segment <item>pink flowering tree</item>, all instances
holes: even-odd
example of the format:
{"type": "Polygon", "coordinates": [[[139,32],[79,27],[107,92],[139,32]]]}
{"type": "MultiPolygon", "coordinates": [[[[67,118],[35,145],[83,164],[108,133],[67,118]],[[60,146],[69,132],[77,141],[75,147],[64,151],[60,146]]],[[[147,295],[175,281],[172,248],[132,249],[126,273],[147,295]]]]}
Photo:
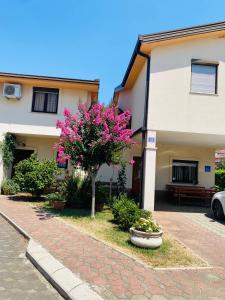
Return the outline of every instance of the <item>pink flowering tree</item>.
{"type": "Polygon", "coordinates": [[[92,180],[92,201],[91,216],[94,217],[95,213],[95,180],[100,167],[104,164],[111,165],[116,165],[122,163],[122,151],[127,148],[128,148],[134,143],[131,138],[132,130],[126,128],[130,120],[130,113],[126,111],[118,116],[116,107],[107,108],[100,104],[93,104],[88,110],[85,105],[80,105],[77,115],[72,114],[68,109],[64,109],[64,121],[57,121],[57,126],[61,131],[59,143],[56,146],[58,153],[58,160],[61,164],[69,158],[74,166],[79,166],[88,173],[92,180]]]}

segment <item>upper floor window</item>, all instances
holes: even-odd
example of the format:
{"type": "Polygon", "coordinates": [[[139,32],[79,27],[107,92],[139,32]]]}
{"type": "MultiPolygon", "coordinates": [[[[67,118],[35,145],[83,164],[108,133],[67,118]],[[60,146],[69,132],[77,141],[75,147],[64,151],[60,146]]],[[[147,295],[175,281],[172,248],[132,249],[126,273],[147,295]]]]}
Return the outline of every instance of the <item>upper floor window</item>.
{"type": "Polygon", "coordinates": [[[217,92],[217,64],[197,63],[192,63],[192,71],[191,88],[191,92],[197,93],[208,94],[216,94],[217,92]]]}
{"type": "Polygon", "coordinates": [[[58,107],[58,99],[59,91],[58,89],[39,87],[34,87],[33,90],[33,97],[32,108],[32,112],[36,112],[53,113],[57,113],[58,107]]]}

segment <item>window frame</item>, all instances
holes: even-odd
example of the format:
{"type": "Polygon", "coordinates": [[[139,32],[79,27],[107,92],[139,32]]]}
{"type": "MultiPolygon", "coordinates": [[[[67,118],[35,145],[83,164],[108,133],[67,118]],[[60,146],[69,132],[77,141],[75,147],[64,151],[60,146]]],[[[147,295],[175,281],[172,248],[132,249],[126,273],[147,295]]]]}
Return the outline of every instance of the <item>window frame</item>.
{"type": "Polygon", "coordinates": [[[171,182],[174,184],[183,184],[196,185],[198,184],[199,170],[199,161],[195,160],[183,159],[172,159],[171,177],[171,182]],[[174,175],[173,177],[173,166],[174,168],[173,164],[174,162],[189,163],[196,164],[196,179],[195,183],[181,181],[177,181],[173,179],[174,175]]]}
{"type": "Polygon", "coordinates": [[[190,94],[203,95],[213,96],[217,96],[218,94],[218,69],[219,63],[214,61],[206,61],[198,59],[192,59],[191,62],[191,75],[190,90],[190,94]],[[204,66],[210,66],[215,67],[215,86],[214,93],[198,92],[192,91],[192,85],[193,69],[193,65],[204,66]]]}
{"type": "Polygon", "coordinates": [[[33,91],[32,104],[31,112],[40,113],[54,114],[58,114],[58,110],[59,96],[59,89],[55,88],[37,87],[33,87],[33,91]],[[43,111],[39,111],[34,109],[35,105],[35,94],[36,92],[40,92],[45,93],[44,108],[44,110],[43,111]],[[56,111],[54,112],[48,112],[47,109],[48,98],[48,94],[51,94],[49,93],[56,94],[57,96],[56,111]]]}

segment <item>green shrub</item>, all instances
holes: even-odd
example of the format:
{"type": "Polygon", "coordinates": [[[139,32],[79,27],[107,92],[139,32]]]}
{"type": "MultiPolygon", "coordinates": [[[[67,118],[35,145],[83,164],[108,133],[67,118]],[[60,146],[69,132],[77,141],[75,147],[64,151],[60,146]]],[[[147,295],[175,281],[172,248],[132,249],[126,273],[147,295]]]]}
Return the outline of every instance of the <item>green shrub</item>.
{"type": "Polygon", "coordinates": [[[11,133],[7,132],[5,136],[4,141],[0,143],[0,147],[2,154],[2,158],[4,166],[4,167],[8,168],[13,161],[14,159],[14,152],[16,145],[16,136],[11,133]]]}
{"type": "Polygon", "coordinates": [[[47,195],[47,200],[50,201],[65,201],[65,197],[59,193],[55,192],[57,193],[52,193],[47,195]]]}
{"type": "MultiPolygon", "coordinates": [[[[67,206],[69,207],[76,208],[85,208],[90,209],[91,207],[91,200],[92,196],[91,187],[91,182],[90,178],[77,175],[72,177],[72,176],[65,180],[62,184],[60,189],[57,189],[65,195],[65,198],[67,202],[67,206]]],[[[108,198],[108,188],[101,183],[100,182],[96,182],[96,204],[102,203],[106,203],[108,198]]]]}
{"type": "Polygon", "coordinates": [[[8,180],[4,180],[1,187],[2,191],[3,194],[6,195],[12,195],[16,194],[20,190],[19,186],[15,181],[11,179],[6,179],[8,180]]]}
{"type": "Polygon", "coordinates": [[[84,179],[80,176],[73,176],[75,177],[70,177],[64,181],[63,191],[62,191],[65,196],[65,198],[67,202],[67,206],[77,208],[82,208],[85,198],[83,198],[81,194],[83,185],[84,185],[84,179]]]}
{"type": "Polygon", "coordinates": [[[121,194],[114,202],[112,208],[112,212],[114,220],[119,226],[120,229],[127,231],[135,222],[141,218],[150,218],[152,214],[148,211],[140,209],[137,205],[132,199],[128,198],[126,194],[121,194]]]}
{"type": "Polygon", "coordinates": [[[38,160],[37,155],[32,153],[31,157],[20,162],[16,165],[14,179],[16,183],[20,186],[21,191],[30,192],[34,195],[38,196],[42,193],[45,188],[50,186],[56,182],[56,178],[59,173],[56,162],[53,160],[46,160],[46,159],[42,161],[38,160]]]}
{"type": "Polygon", "coordinates": [[[219,169],[216,169],[215,172],[215,183],[217,187],[218,185],[219,190],[224,190],[225,188],[225,169],[223,168],[219,169]]]}

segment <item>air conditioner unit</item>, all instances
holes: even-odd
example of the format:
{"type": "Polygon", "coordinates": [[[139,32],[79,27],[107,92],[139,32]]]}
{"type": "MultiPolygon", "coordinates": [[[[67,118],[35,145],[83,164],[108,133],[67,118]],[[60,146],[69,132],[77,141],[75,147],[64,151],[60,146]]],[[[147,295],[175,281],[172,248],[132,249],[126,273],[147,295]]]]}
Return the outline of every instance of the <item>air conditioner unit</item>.
{"type": "Polygon", "coordinates": [[[21,85],[17,84],[14,84],[4,83],[3,90],[3,96],[9,99],[10,98],[18,99],[18,101],[21,97],[21,85]]]}

